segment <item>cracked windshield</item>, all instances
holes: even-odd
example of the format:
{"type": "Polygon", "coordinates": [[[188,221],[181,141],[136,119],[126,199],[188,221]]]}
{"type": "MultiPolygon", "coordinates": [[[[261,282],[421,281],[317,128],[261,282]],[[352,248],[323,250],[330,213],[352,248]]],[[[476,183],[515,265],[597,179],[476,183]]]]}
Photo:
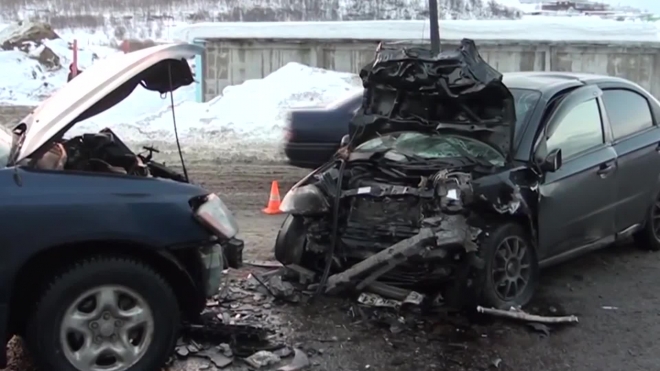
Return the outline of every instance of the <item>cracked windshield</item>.
{"type": "Polygon", "coordinates": [[[659,370],[660,161],[660,0],[135,0],[129,1],[3,0],[0,9],[0,242],[0,370],[15,371],[652,371],[659,370]]]}

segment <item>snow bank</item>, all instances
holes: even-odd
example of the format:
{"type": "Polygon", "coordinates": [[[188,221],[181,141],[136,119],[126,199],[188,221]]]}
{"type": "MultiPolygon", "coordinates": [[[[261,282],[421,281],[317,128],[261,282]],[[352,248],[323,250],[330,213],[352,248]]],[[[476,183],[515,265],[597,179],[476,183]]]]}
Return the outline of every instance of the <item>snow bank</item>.
{"type": "MultiPolygon", "coordinates": [[[[17,50],[7,51],[0,50],[0,69],[3,73],[2,82],[0,86],[0,105],[36,105],[53,93],[66,82],[68,71],[67,67],[72,61],[73,53],[67,41],[60,39],[44,40],[43,44],[51,49],[60,59],[61,68],[50,70],[38,62],[34,57],[34,53],[30,52],[26,53],[17,50]]],[[[99,46],[79,47],[78,58],[78,64],[80,68],[84,69],[90,65],[97,59],[102,58],[117,51],[110,48],[99,46]]]]}
{"type": "MultiPolygon", "coordinates": [[[[290,63],[262,79],[249,80],[239,85],[226,87],[221,96],[206,103],[195,103],[194,98],[195,86],[183,87],[174,93],[175,108],[179,138],[188,160],[237,160],[278,161],[283,159],[280,148],[284,133],[285,115],[289,108],[326,105],[361,87],[361,83],[357,75],[342,73],[315,68],[296,63],[290,63]]],[[[109,126],[125,141],[135,147],[151,143],[163,150],[162,156],[171,157],[176,150],[169,98],[161,99],[158,95],[139,87],[131,96],[110,110],[78,124],[70,131],[70,135],[97,131],[109,126]]]]}
{"type": "MultiPolygon", "coordinates": [[[[660,41],[657,28],[653,23],[647,22],[617,21],[585,16],[579,17],[549,17],[538,16],[524,18],[520,20],[444,20],[440,22],[441,37],[446,40],[459,40],[463,38],[470,38],[476,40],[518,40],[577,41],[660,41]]],[[[320,39],[400,40],[418,40],[422,37],[429,38],[428,21],[360,21],[338,22],[242,22],[197,23],[181,27],[174,32],[174,37],[180,40],[191,41],[195,39],[215,38],[320,39]]]]}

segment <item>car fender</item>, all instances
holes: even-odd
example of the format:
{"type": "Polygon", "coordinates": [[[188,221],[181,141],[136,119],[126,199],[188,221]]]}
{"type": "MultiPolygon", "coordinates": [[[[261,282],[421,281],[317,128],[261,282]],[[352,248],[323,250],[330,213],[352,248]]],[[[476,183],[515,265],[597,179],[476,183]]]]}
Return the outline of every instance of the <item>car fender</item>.
{"type": "Polygon", "coordinates": [[[143,246],[155,250],[163,250],[176,246],[182,246],[210,239],[211,235],[194,217],[188,200],[209,193],[198,186],[179,182],[117,175],[73,174],[51,171],[6,170],[0,170],[0,188],[6,196],[0,208],[0,232],[4,245],[0,252],[0,298],[4,298],[18,269],[34,255],[52,247],[74,244],[81,246],[94,241],[114,241],[143,246]],[[20,178],[20,186],[14,181],[16,175],[20,178]]]}

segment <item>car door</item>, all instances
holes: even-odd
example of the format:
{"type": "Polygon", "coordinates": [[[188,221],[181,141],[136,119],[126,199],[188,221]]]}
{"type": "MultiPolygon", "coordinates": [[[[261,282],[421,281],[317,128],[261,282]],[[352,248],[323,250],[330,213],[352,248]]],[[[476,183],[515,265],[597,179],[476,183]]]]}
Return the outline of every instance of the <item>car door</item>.
{"type": "Polygon", "coordinates": [[[614,223],[616,195],[616,154],[609,142],[609,131],[604,130],[600,101],[601,90],[595,86],[586,86],[569,93],[557,107],[547,123],[545,137],[548,152],[561,147],[563,160],[562,166],[556,171],[543,174],[540,187],[539,212],[539,240],[541,260],[600,240],[615,233],[614,223]]]}
{"type": "Polygon", "coordinates": [[[607,115],[606,119],[612,130],[613,147],[617,154],[617,181],[616,191],[617,205],[615,213],[615,225],[618,233],[644,221],[649,207],[658,190],[658,176],[660,172],[660,129],[654,121],[648,99],[634,90],[619,89],[603,89],[603,102],[607,115]]]}

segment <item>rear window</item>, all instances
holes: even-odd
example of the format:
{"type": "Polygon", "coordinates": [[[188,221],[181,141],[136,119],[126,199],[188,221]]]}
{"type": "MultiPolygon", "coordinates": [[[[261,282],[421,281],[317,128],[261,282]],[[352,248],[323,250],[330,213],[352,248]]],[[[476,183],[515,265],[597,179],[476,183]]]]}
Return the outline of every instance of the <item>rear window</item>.
{"type": "Polygon", "coordinates": [[[653,126],[653,119],[647,99],[638,93],[629,90],[617,89],[605,90],[602,97],[612,130],[614,139],[618,139],[626,137],[653,126]]]}

